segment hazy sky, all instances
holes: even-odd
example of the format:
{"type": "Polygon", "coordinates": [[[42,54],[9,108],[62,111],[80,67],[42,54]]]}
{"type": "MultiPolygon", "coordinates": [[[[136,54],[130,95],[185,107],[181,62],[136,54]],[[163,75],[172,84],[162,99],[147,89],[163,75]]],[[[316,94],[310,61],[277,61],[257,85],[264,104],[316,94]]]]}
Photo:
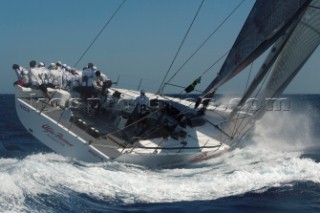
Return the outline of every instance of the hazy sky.
{"type": "MultiPolygon", "coordinates": [[[[115,10],[123,0],[57,0],[53,1],[35,0],[0,0],[1,11],[0,16],[0,63],[0,93],[14,93],[12,83],[17,79],[11,67],[14,62],[27,68],[30,60],[43,61],[47,64],[59,60],[69,65],[73,66],[115,10]]],[[[89,62],[93,62],[100,70],[115,80],[120,75],[119,87],[137,88],[139,81],[143,77],[142,86],[147,90],[157,90],[172,61],[175,54],[200,4],[201,0],[127,0],[123,6],[77,67],[80,69],[89,62]]],[[[178,85],[185,86],[196,78],[228,50],[232,45],[254,2],[253,0],[246,0],[234,14],[212,38],[207,44],[181,71],[171,82],[178,85]]],[[[171,70],[169,78],[190,55],[242,0],[206,0],[171,70]]],[[[320,78],[319,65],[320,51],[316,51],[286,91],[290,93],[320,93],[320,87],[318,82],[320,78]]],[[[221,88],[218,92],[243,92],[250,71],[247,70],[221,88]]],[[[222,60],[204,76],[202,82],[197,89],[203,90],[216,75],[222,63],[222,60]]],[[[165,91],[170,92],[182,91],[168,86],[165,91]]],[[[254,66],[252,70],[257,70],[259,66],[254,66]]]]}

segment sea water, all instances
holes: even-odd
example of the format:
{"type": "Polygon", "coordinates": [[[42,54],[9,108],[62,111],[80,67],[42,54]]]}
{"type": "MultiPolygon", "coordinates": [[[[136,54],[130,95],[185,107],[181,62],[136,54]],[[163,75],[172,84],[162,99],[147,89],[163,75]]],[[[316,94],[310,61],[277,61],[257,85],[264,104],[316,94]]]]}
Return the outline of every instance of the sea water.
{"type": "Polygon", "coordinates": [[[320,109],[320,95],[290,95],[290,111],[276,111],[268,112],[262,120],[258,122],[251,137],[242,142],[240,146],[216,159],[209,160],[202,163],[181,168],[152,170],[139,166],[110,162],[98,164],[89,164],[72,160],[54,153],[39,142],[23,128],[16,115],[13,95],[0,95],[0,212],[247,212],[320,212],[320,143],[319,139],[320,109]]]}

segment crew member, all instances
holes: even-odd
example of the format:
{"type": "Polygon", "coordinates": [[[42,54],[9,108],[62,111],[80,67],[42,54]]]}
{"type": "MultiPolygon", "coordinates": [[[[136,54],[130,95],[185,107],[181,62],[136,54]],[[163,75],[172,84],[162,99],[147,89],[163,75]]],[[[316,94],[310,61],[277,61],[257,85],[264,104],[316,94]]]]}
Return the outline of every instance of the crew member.
{"type": "Polygon", "coordinates": [[[13,64],[12,69],[16,72],[17,78],[18,80],[13,84],[15,85],[20,84],[18,85],[26,87],[30,86],[29,81],[29,74],[28,76],[29,71],[26,69],[22,67],[17,64],[13,64]]]}
{"type": "Polygon", "coordinates": [[[62,85],[62,70],[57,67],[55,63],[51,63],[49,66],[49,70],[50,76],[49,81],[50,85],[54,88],[58,88],[60,89],[62,85]]]}
{"type": "Polygon", "coordinates": [[[143,89],[140,91],[140,95],[135,99],[136,109],[138,114],[142,116],[146,115],[147,113],[148,115],[148,107],[150,106],[150,102],[148,97],[145,95],[145,91],[143,89]]]}
{"type": "Polygon", "coordinates": [[[43,85],[44,83],[47,87],[51,87],[49,85],[49,79],[50,75],[49,70],[45,67],[45,63],[43,62],[39,62],[38,65],[38,70],[40,78],[42,82],[43,85]]]}
{"type": "Polygon", "coordinates": [[[107,93],[107,89],[111,87],[112,83],[105,74],[101,73],[98,69],[95,73],[95,77],[93,82],[93,86],[95,90],[95,93],[103,95],[107,93]]]}
{"type": "Polygon", "coordinates": [[[32,60],[29,64],[30,66],[29,75],[31,86],[31,88],[36,89],[40,89],[44,94],[46,98],[51,99],[51,95],[48,91],[47,86],[42,82],[40,70],[36,67],[36,61],[32,60]]]}
{"type": "Polygon", "coordinates": [[[87,101],[87,98],[90,98],[93,94],[94,93],[93,82],[94,75],[95,75],[93,67],[94,66],[93,63],[88,63],[87,69],[84,68],[83,70],[82,77],[82,92],[81,96],[83,101],[87,101]]]}

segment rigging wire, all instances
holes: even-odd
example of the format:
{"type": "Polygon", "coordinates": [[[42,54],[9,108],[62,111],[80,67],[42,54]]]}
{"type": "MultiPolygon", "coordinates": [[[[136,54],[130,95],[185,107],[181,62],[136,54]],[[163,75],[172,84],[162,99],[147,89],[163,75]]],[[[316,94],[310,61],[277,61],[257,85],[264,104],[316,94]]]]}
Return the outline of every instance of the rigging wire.
{"type": "MultiPolygon", "coordinates": [[[[266,81],[268,79],[271,72],[268,72],[267,77],[266,75],[263,81],[262,81],[260,86],[255,95],[254,98],[257,98],[259,94],[260,93],[262,88],[266,81]]],[[[244,123],[244,119],[243,118],[237,128],[237,124],[235,124],[235,126],[232,136],[233,137],[240,131],[241,133],[240,126],[241,128],[243,121],[244,123]]],[[[250,108],[249,106],[246,110],[246,114],[247,113],[252,109],[253,103],[251,103],[250,108]]],[[[250,124],[250,121],[248,121],[244,126],[242,129],[242,130],[246,128],[246,126],[250,124]]],[[[237,121],[240,119],[238,119],[239,117],[239,112],[237,116],[237,121]]],[[[255,114],[259,111],[257,110],[254,114],[255,114]]],[[[232,144],[236,142],[234,140],[234,142],[232,144]]]]}
{"type": "MultiPolygon", "coordinates": [[[[228,50],[219,58],[211,65],[206,69],[204,70],[200,76],[202,77],[204,75],[213,67],[220,61],[228,54],[230,50],[228,50]]],[[[172,85],[169,83],[164,83],[167,85],[172,85]]],[[[179,93],[182,94],[184,90],[184,89],[179,93]]]]}
{"type": "MultiPolygon", "coordinates": [[[[233,130],[231,135],[232,135],[233,138],[237,133],[239,129],[242,124],[242,122],[244,119],[241,121],[239,126],[237,129],[237,124],[240,119],[239,118],[240,114],[238,112],[237,117],[237,118],[235,122],[235,126],[233,130]]],[[[253,61],[250,66],[250,69],[248,77],[246,83],[245,90],[247,89],[250,77],[252,72],[253,66],[253,61]]],[[[249,111],[248,109],[247,113],[249,111]]],[[[260,92],[260,89],[259,90],[260,92]]]]}
{"type": "MultiPolygon", "coordinates": [[[[244,2],[246,0],[242,0],[231,12],[214,30],[199,46],[190,56],[178,69],[171,77],[167,82],[168,84],[181,70],[190,60],[192,58],[196,55],[199,51],[211,38],[225,23],[238,9],[244,2]]],[[[218,61],[220,60],[219,58],[218,61]]]]}
{"type": "Polygon", "coordinates": [[[251,75],[253,67],[253,61],[251,64],[249,73],[246,84],[245,89],[245,91],[248,87],[249,82],[251,75]]]}
{"type": "MultiPolygon", "coordinates": [[[[186,61],[182,65],[174,74],[168,81],[169,83],[178,73],[199,50],[203,47],[206,43],[223,25],[231,16],[241,5],[245,0],[242,0],[236,7],[223,21],[204,41],[186,61]]],[[[196,17],[197,17],[204,2],[204,0],[203,0],[200,5],[196,14],[193,19],[191,24],[188,29],[178,49],[177,53],[176,53],[172,62],[160,86],[160,93],[163,88],[162,87],[166,78],[170,71],[177,57],[180,52],[183,45],[191,29],[191,28],[195,21],[196,17]]],[[[127,0],[123,0],[123,1],[111,17],[102,28],[89,46],[81,56],[74,66],[77,66],[78,64],[93,45],[94,43],[102,33],[105,29],[107,26],[118,12],[125,2],[127,0]]],[[[216,62],[215,62],[208,68],[203,72],[201,76],[205,74],[215,65],[226,56],[229,51],[228,49],[216,62]]]]}
{"type": "MultiPolygon", "coordinates": [[[[242,119],[238,127],[235,124],[234,134],[235,134],[240,131],[240,132],[244,130],[243,129],[245,129],[251,121],[249,120],[246,124],[242,125],[242,123],[245,121],[243,120],[242,119]],[[239,129],[241,128],[242,126],[242,129],[239,129]]],[[[269,77],[271,74],[271,72],[269,71],[260,84],[260,86],[256,93],[254,97],[256,99],[261,91],[261,90],[267,79],[269,79],[269,77]]],[[[254,103],[252,102],[250,106],[245,109],[247,114],[248,112],[249,114],[250,109],[251,111],[254,103]]],[[[254,113],[252,113],[254,117],[257,113],[259,113],[261,109],[259,108],[257,111],[256,109],[254,113]]],[[[238,113],[237,118],[238,120],[239,114],[239,113],[238,113]]],[[[271,66],[269,70],[272,70],[272,68],[271,66]]],[[[290,34],[292,34],[293,31],[292,30],[290,34]]],[[[274,62],[273,65],[274,66],[275,66],[274,62]]]]}
{"type": "Polygon", "coordinates": [[[202,72],[201,76],[205,75],[210,69],[214,66],[221,60],[229,53],[230,49],[228,50],[219,58],[217,59],[219,60],[217,60],[210,66],[202,72]]]}
{"type": "Polygon", "coordinates": [[[124,4],[126,1],[127,0],[123,0],[122,2],[112,15],[106,22],[102,28],[98,33],[94,39],[91,43],[83,53],[77,61],[74,66],[75,67],[76,67],[85,55],[93,45],[98,38],[109,24],[121,8],[124,4]]]}
{"type": "MultiPolygon", "coordinates": [[[[257,113],[259,117],[259,112],[264,109],[258,108],[260,109],[255,110],[255,112],[251,113],[254,115],[251,118],[251,120],[248,120],[243,126],[242,123],[245,122],[243,118],[243,121],[242,119],[238,127],[236,125],[234,129],[234,134],[237,134],[237,132],[242,132],[252,121],[252,119],[256,119],[257,113]]],[[[270,70],[267,74],[267,76],[265,76],[258,90],[255,95],[255,97],[256,99],[261,91],[261,90],[267,79],[269,79],[271,74],[274,70],[271,68],[270,67],[271,73],[270,70]]],[[[247,113],[251,110],[254,103],[252,102],[251,104],[246,110],[247,113]]],[[[291,31],[289,35],[289,36],[288,40],[293,32],[294,31],[291,31]]],[[[274,67],[276,63],[273,63],[273,65],[274,67]]],[[[239,117],[239,113],[238,112],[237,117],[239,117]]],[[[300,15],[300,18],[296,20],[298,20],[302,17],[300,15]]],[[[233,144],[236,142],[234,141],[232,144],[233,144]]],[[[320,9],[318,8],[317,8],[315,9],[320,9]]],[[[279,56],[278,54],[277,58],[279,56]]],[[[299,23],[298,21],[297,24],[299,23]]]]}
{"type": "Polygon", "coordinates": [[[202,0],[196,13],[186,33],[185,34],[183,39],[173,59],[163,79],[161,83],[159,88],[158,93],[161,94],[163,89],[164,89],[164,83],[174,63],[184,43],[192,27],[194,22],[198,15],[205,0],[202,0]]]}

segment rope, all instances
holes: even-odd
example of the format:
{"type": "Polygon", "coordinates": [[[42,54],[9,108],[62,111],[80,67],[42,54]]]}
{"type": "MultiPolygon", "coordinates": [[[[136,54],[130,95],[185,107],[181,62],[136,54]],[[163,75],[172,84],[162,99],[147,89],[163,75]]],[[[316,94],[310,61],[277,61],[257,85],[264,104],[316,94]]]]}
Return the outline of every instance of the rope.
{"type": "Polygon", "coordinates": [[[186,33],[185,34],[183,39],[173,59],[161,83],[159,88],[158,93],[161,94],[163,89],[164,89],[164,83],[174,63],[184,43],[188,35],[195,20],[199,13],[202,6],[204,2],[204,0],[202,0],[202,1],[192,21],[186,33]]]}
{"type": "Polygon", "coordinates": [[[143,133],[140,137],[144,139],[146,139],[146,138],[162,128],[166,126],[167,123],[165,122],[161,122],[161,123],[155,126],[151,129],[150,130],[150,131],[143,133]]]}
{"type": "Polygon", "coordinates": [[[211,146],[203,146],[187,147],[149,147],[143,146],[145,147],[139,146],[138,146],[134,148],[145,149],[151,149],[158,150],[156,149],[169,150],[184,149],[199,149],[208,148],[206,149],[215,148],[220,148],[221,146],[221,144],[217,145],[211,146]]]}
{"type": "MultiPolygon", "coordinates": [[[[191,58],[195,56],[198,52],[211,38],[225,23],[234,13],[244,2],[246,0],[242,0],[231,12],[218,26],[218,27],[214,29],[214,30],[201,44],[191,55],[179,68],[172,76],[167,82],[168,83],[178,74],[185,65],[189,62],[191,58]]],[[[219,58],[218,61],[220,60],[219,58]]]]}
{"type": "Polygon", "coordinates": [[[113,14],[107,21],[100,31],[98,33],[94,39],[88,47],[80,57],[75,64],[74,67],[76,67],[85,55],[93,45],[98,38],[102,33],[108,25],[118,12],[124,4],[126,1],[127,0],[123,0],[119,7],[116,10],[113,14]]]}

